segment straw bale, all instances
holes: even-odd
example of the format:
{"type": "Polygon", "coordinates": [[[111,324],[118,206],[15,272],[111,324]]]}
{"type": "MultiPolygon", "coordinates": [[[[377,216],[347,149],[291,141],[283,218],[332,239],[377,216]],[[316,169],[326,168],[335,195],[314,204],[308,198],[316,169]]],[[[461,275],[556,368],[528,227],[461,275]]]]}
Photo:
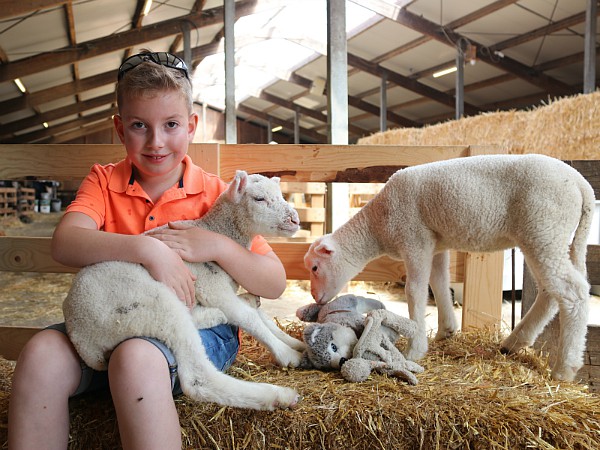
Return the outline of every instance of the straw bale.
{"type": "MultiPolygon", "coordinates": [[[[459,333],[455,338],[440,342],[431,342],[431,349],[424,361],[425,372],[418,375],[419,385],[410,386],[396,379],[374,373],[365,383],[348,383],[336,372],[288,370],[273,366],[267,351],[246,335],[242,351],[230,372],[233,376],[254,381],[271,382],[296,388],[304,397],[296,410],[258,412],[193,402],[184,396],[175,399],[181,422],[184,448],[193,449],[428,449],[441,448],[504,449],[527,448],[600,449],[600,396],[588,392],[586,386],[570,383],[557,383],[550,379],[546,360],[530,351],[509,357],[499,353],[500,334],[483,331],[459,333]]],[[[71,449],[119,448],[117,427],[108,393],[99,393],[71,401],[72,413],[71,449]]],[[[6,411],[12,363],[0,361],[1,380],[0,385],[0,443],[6,436],[6,411]]],[[[284,327],[290,334],[299,335],[302,325],[293,323],[284,327]]]]}
{"type": "Polygon", "coordinates": [[[495,145],[506,149],[510,154],[539,153],[565,160],[574,159],[597,159],[600,136],[600,92],[574,96],[551,100],[546,104],[527,111],[507,111],[489,112],[420,128],[401,128],[373,134],[359,140],[357,144],[445,145],[495,145]]]}

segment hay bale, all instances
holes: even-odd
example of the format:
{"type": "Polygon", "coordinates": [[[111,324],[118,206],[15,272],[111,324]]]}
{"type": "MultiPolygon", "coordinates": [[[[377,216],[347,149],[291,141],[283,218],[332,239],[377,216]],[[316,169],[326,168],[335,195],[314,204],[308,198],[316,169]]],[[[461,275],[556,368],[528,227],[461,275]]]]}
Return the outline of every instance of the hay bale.
{"type": "Polygon", "coordinates": [[[507,150],[511,154],[539,153],[565,160],[574,159],[597,159],[597,144],[600,140],[600,92],[595,92],[553,100],[547,104],[528,111],[507,111],[489,112],[420,128],[400,128],[374,134],[360,139],[357,144],[446,145],[496,145],[507,150]]]}
{"type": "MultiPolygon", "coordinates": [[[[298,408],[290,411],[257,412],[194,402],[183,396],[176,399],[185,449],[294,449],[333,448],[366,449],[465,448],[481,449],[534,447],[539,448],[586,449],[600,448],[600,395],[588,393],[586,386],[570,383],[557,383],[550,379],[546,359],[529,352],[507,357],[498,352],[501,337],[495,333],[475,331],[458,334],[454,339],[431,343],[431,349],[423,363],[426,371],[418,376],[419,386],[410,386],[396,379],[376,374],[365,383],[348,383],[336,372],[286,370],[274,366],[267,351],[250,337],[245,337],[242,351],[230,374],[248,380],[275,383],[297,388],[304,397],[298,408]]],[[[70,449],[119,449],[118,431],[109,394],[99,393],[72,400],[72,425],[70,449]]],[[[12,363],[0,359],[0,441],[6,441],[7,407],[12,363]]],[[[296,335],[302,331],[299,324],[286,326],[287,331],[296,335]]]]}

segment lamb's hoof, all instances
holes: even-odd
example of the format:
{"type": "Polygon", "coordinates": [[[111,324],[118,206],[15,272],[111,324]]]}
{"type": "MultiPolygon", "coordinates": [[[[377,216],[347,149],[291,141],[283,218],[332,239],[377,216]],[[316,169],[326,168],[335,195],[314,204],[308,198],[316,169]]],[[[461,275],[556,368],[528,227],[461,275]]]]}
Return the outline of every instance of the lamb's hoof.
{"type": "Polygon", "coordinates": [[[503,346],[500,349],[500,353],[504,355],[508,355],[512,352],[509,349],[503,346]]]}
{"type": "Polygon", "coordinates": [[[575,378],[579,369],[579,368],[575,367],[571,367],[565,366],[567,367],[557,367],[552,370],[551,375],[552,379],[559,381],[570,381],[568,382],[574,381],[575,378]]]}
{"type": "Polygon", "coordinates": [[[274,403],[266,409],[272,410],[279,409],[295,409],[298,405],[302,398],[296,391],[290,388],[280,388],[280,394],[274,403]]]}
{"type": "Polygon", "coordinates": [[[406,359],[410,361],[417,361],[421,359],[425,356],[427,350],[409,349],[411,350],[408,350],[405,356],[406,359]]]}
{"type": "Polygon", "coordinates": [[[277,362],[281,367],[298,368],[302,360],[303,353],[291,349],[287,354],[286,352],[285,358],[281,358],[277,359],[277,362]]]}
{"type": "Polygon", "coordinates": [[[453,329],[439,329],[434,339],[436,341],[444,340],[450,338],[451,338],[456,335],[457,330],[453,329]]]}

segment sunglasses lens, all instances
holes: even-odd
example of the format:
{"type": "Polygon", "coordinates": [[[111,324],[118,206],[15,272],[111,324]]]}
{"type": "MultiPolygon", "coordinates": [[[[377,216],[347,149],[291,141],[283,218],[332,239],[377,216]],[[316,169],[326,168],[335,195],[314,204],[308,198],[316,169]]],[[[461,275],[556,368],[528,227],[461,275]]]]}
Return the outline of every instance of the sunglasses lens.
{"type": "Polygon", "coordinates": [[[118,81],[122,78],[126,72],[136,67],[142,63],[147,61],[170,68],[180,70],[189,79],[188,69],[185,63],[181,58],[166,52],[148,52],[134,55],[126,59],[121,65],[118,71],[118,81]]]}

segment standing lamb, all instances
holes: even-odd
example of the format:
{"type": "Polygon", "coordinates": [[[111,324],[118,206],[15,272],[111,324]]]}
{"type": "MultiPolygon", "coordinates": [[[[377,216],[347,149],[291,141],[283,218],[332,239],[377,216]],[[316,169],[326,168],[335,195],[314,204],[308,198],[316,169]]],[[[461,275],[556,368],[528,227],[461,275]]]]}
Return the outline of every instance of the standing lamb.
{"type": "MultiPolygon", "coordinates": [[[[67,332],[73,344],[86,364],[96,370],[106,370],[108,357],[113,349],[124,340],[137,336],[153,337],[162,341],[172,350],[178,363],[178,371],[183,392],[194,399],[239,407],[271,410],[277,407],[295,406],[299,398],[295,390],[262,383],[253,383],[236,379],[218,371],[207,357],[196,328],[206,328],[225,322],[238,325],[270,349],[278,363],[284,366],[298,366],[302,357],[303,343],[280,330],[264,313],[236,295],[239,285],[215,263],[187,263],[197,279],[196,288],[197,303],[191,315],[187,308],[167,286],[153,279],[143,266],[127,262],[110,261],[92,265],[82,269],[75,278],[72,287],[63,304],[67,332]]],[[[255,235],[290,236],[299,229],[298,213],[284,200],[280,190],[278,177],[271,179],[238,171],[233,181],[201,219],[182,222],[226,235],[248,249],[255,235]]]]}
{"type": "Polygon", "coordinates": [[[313,243],[305,256],[305,266],[311,273],[311,294],[318,304],[326,303],[340,291],[341,287],[359,273],[369,261],[384,254],[404,262],[407,274],[406,291],[410,317],[417,322],[418,333],[410,342],[407,357],[412,360],[419,360],[427,351],[425,312],[429,282],[439,310],[437,339],[449,338],[457,329],[449,289],[449,249],[476,252],[496,251],[519,246],[538,286],[538,295],[531,309],[502,344],[503,351],[514,352],[533,343],[546,324],[560,311],[560,336],[552,377],[561,380],[572,380],[583,363],[587,325],[589,294],[585,262],[587,236],[591,225],[595,194],[588,182],[574,169],[558,160],[540,155],[492,155],[463,158],[411,167],[394,173],[380,192],[357,214],[332,234],[323,236],[313,243]]]}

